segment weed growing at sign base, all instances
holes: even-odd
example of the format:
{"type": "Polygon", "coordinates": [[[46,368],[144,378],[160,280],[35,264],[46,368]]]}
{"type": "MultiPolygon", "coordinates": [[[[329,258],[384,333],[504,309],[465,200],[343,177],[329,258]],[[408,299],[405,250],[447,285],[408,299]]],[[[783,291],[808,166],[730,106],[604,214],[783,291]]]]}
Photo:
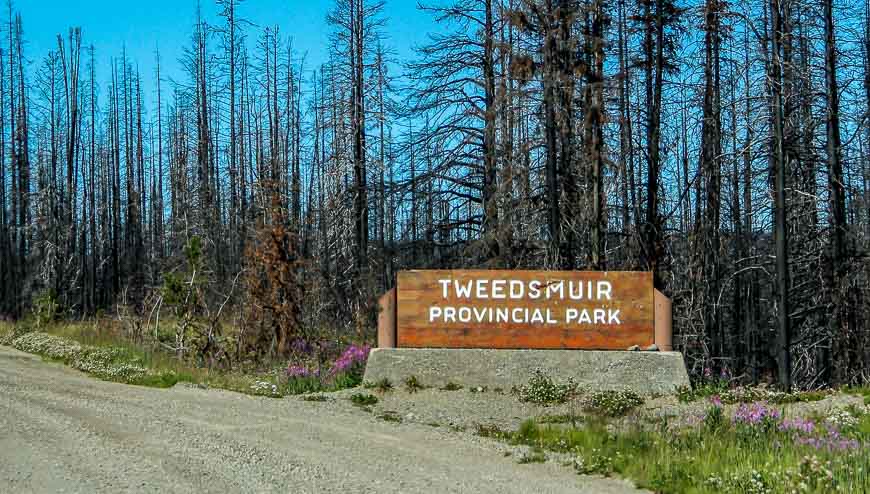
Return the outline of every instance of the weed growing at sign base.
{"type": "Polygon", "coordinates": [[[368,389],[375,389],[379,391],[384,393],[393,389],[393,384],[389,379],[385,377],[375,382],[364,382],[363,386],[368,389]]]}
{"type": "Polygon", "coordinates": [[[539,404],[553,404],[566,402],[572,394],[576,391],[577,385],[570,379],[563,383],[557,383],[546,373],[540,369],[536,369],[533,374],[528,383],[519,388],[518,391],[520,401],[529,402],[539,404]]]}
{"type": "Polygon", "coordinates": [[[406,389],[409,393],[414,393],[427,387],[420,383],[417,377],[412,375],[406,378],[404,382],[406,389]]]}

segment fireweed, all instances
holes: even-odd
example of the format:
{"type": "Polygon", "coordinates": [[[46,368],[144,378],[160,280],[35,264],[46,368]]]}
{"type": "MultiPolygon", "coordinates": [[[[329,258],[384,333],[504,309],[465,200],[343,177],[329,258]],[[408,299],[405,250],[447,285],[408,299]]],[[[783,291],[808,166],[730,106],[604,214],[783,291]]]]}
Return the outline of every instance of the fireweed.
{"type": "Polygon", "coordinates": [[[330,370],[330,375],[334,376],[340,373],[357,372],[361,373],[364,367],[371,349],[368,345],[359,346],[355,345],[350,345],[335,362],[330,370]]]}
{"type": "Polygon", "coordinates": [[[741,404],[732,417],[732,421],[735,425],[739,425],[755,427],[761,427],[767,429],[776,427],[781,419],[781,413],[778,409],[770,407],[766,402],[756,402],[751,404],[741,404]]]}
{"type": "Polygon", "coordinates": [[[355,386],[360,384],[368,356],[370,352],[370,345],[356,345],[352,344],[344,350],[341,354],[329,367],[322,371],[319,366],[301,364],[297,362],[289,364],[285,372],[288,381],[287,390],[289,394],[295,394],[333,389],[341,389],[355,386]]]}

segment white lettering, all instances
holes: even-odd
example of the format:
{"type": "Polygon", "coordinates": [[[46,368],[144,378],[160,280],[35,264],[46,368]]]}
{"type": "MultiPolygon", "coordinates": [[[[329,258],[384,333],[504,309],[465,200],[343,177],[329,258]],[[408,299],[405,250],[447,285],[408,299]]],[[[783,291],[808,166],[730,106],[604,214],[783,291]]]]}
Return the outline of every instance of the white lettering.
{"type": "Polygon", "coordinates": [[[489,315],[488,322],[492,322],[492,317],[491,309],[487,308],[481,308],[479,309],[475,307],[473,309],[475,317],[478,322],[483,322],[487,315],[489,315]]]}
{"type": "Polygon", "coordinates": [[[444,322],[456,322],[456,309],[453,307],[445,307],[444,310],[444,322]]]}
{"type": "Polygon", "coordinates": [[[451,280],[449,279],[443,279],[438,281],[442,286],[442,290],[443,298],[448,298],[448,293],[449,287],[451,280]]]}
{"type": "Polygon", "coordinates": [[[533,299],[538,299],[540,296],[540,288],[541,282],[537,280],[532,280],[529,284],[529,297],[533,299]]]}
{"type": "Polygon", "coordinates": [[[471,298],[472,287],[473,281],[468,281],[464,287],[459,281],[455,281],[454,284],[458,298],[471,298]]]}
{"type": "Polygon", "coordinates": [[[558,292],[558,298],[563,299],[564,297],[564,282],[560,280],[560,281],[556,282],[550,281],[547,286],[546,293],[546,298],[550,299],[552,294],[558,292]]]}
{"type": "Polygon", "coordinates": [[[599,281],[597,289],[597,299],[601,300],[603,296],[606,300],[611,300],[612,284],[608,281],[599,281]]]}
{"type": "Polygon", "coordinates": [[[583,286],[582,282],[577,283],[569,282],[569,298],[573,300],[581,300],[583,296],[583,286]]]}
{"type": "Polygon", "coordinates": [[[476,297],[483,299],[489,298],[487,290],[488,290],[488,286],[489,280],[476,280],[476,297]]]}
{"type": "Polygon", "coordinates": [[[524,323],[526,322],[524,316],[523,318],[524,309],[522,308],[514,308],[511,312],[511,314],[512,322],[517,323],[524,323]],[[519,316],[516,314],[520,314],[519,316]]]}
{"type": "Polygon", "coordinates": [[[505,290],[506,280],[493,280],[491,283],[491,297],[494,299],[502,299],[506,298],[505,294],[505,290]]]}
{"type": "Polygon", "coordinates": [[[435,306],[431,306],[429,312],[429,322],[432,322],[441,317],[443,313],[441,307],[435,306]]]}
{"type": "Polygon", "coordinates": [[[471,321],[471,317],[472,313],[469,307],[460,307],[458,310],[458,317],[459,321],[463,323],[467,323],[471,321]]]}
{"type": "Polygon", "coordinates": [[[594,309],[594,322],[597,324],[605,324],[606,312],[604,309],[594,309]]]}
{"type": "Polygon", "coordinates": [[[510,299],[521,299],[524,294],[524,288],[525,286],[523,282],[519,280],[510,280],[509,284],[510,290],[510,299]]]}
{"type": "Polygon", "coordinates": [[[621,322],[618,317],[620,312],[618,309],[614,310],[610,309],[609,311],[608,309],[608,324],[614,324],[618,325],[622,323],[621,322]]]}
{"type": "Polygon", "coordinates": [[[566,323],[570,323],[570,322],[578,317],[578,310],[574,308],[567,308],[566,311],[565,321],[566,323]]]}

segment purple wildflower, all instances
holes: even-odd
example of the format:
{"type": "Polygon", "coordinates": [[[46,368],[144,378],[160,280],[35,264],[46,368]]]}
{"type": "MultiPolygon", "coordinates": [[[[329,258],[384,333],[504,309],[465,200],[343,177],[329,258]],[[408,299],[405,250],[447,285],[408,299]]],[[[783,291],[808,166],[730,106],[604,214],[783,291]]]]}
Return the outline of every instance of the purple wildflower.
{"type": "Polygon", "coordinates": [[[291,351],[294,353],[306,355],[312,353],[313,349],[312,345],[309,342],[302,338],[297,338],[292,341],[291,346],[291,351]]]}
{"type": "Polygon", "coordinates": [[[714,395],[710,397],[710,403],[715,407],[722,407],[723,403],[720,396],[718,395],[714,395]]]}
{"type": "Polygon", "coordinates": [[[784,432],[794,432],[798,434],[811,435],[815,429],[815,424],[811,419],[796,418],[794,419],[786,419],[780,424],[779,429],[784,432]]]}
{"type": "Polygon", "coordinates": [[[317,369],[310,369],[304,366],[296,365],[290,365],[286,372],[287,376],[291,378],[301,378],[316,377],[319,373],[317,369]]]}
{"type": "Polygon", "coordinates": [[[356,366],[362,366],[366,361],[371,348],[367,345],[360,346],[354,345],[350,345],[334,363],[330,371],[331,376],[343,372],[345,372],[356,366]]]}
{"type": "Polygon", "coordinates": [[[733,417],[733,422],[752,426],[767,423],[779,421],[781,415],[779,410],[767,406],[766,402],[756,402],[749,405],[743,404],[739,406],[733,417]]]}
{"type": "Polygon", "coordinates": [[[830,433],[826,436],[818,437],[801,437],[796,440],[797,444],[807,445],[819,450],[826,450],[834,452],[839,452],[852,450],[860,448],[860,442],[854,439],[844,438],[837,433],[830,433]]]}

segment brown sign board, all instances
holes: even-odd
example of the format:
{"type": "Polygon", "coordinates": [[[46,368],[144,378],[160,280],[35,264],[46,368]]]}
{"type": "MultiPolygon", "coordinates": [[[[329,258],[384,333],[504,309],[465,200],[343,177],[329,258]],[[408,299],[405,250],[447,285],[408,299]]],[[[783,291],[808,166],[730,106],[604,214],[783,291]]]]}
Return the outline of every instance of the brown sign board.
{"type": "Polygon", "coordinates": [[[398,273],[396,299],[396,335],[398,347],[535,349],[584,349],[623,350],[634,345],[645,347],[654,343],[654,291],[652,274],[648,272],[473,270],[413,270],[398,273]]]}

